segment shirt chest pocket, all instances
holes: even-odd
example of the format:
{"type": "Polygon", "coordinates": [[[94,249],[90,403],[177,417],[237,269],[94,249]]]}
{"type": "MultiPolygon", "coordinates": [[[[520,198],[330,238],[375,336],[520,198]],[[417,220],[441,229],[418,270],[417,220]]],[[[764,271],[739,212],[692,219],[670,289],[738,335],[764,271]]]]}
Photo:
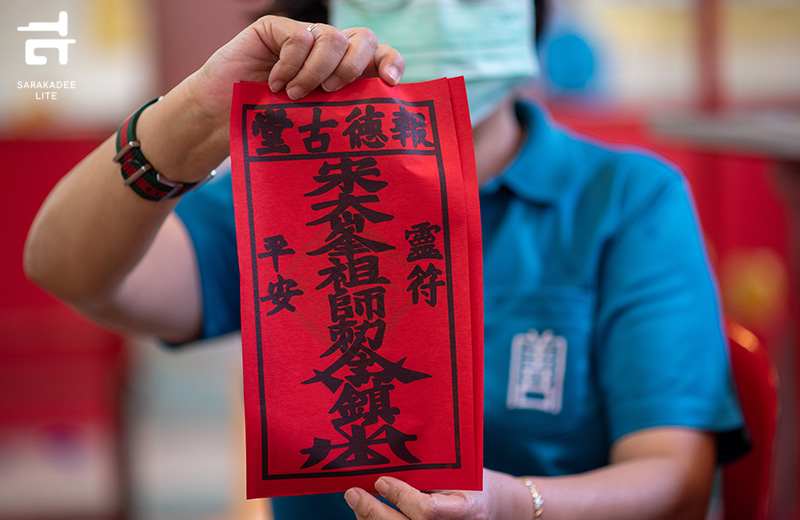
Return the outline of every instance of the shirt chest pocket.
{"type": "Polygon", "coordinates": [[[494,428],[524,430],[529,437],[539,438],[570,431],[596,419],[599,413],[590,341],[596,296],[590,290],[569,286],[542,286],[530,289],[494,286],[485,288],[485,413],[487,433],[494,428]]]}

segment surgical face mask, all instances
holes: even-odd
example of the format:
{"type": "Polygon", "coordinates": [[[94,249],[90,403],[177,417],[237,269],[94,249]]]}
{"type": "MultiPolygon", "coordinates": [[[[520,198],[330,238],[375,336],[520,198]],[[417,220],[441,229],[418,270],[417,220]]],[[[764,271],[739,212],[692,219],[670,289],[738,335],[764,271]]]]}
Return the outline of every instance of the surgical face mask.
{"type": "Polygon", "coordinates": [[[413,82],[464,75],[473,126],[479,123],[518,88],[538,73],[533,39],[534,17],[533,0],[330,0],[330,23],[338,28],[357,27],[369,27],[377,36],[379,41],[395,48],[403,55],[406,65],[403,82],[413,82]]]}

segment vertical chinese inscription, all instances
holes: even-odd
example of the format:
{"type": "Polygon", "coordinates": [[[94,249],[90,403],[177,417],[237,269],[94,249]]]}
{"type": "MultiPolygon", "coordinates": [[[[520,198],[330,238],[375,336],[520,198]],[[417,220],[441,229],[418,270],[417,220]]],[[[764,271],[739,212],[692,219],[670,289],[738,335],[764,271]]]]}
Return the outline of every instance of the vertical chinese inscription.
{"type": "Polygon", "coordinates": [[[444,259],[436,244],[436,236],[441,230],[440,226],[426,222],[422,222],[405,231],[405,237],[410,247],[406,260],[414,265],[406,280],[411,280],[406,290],[411,294],[413,305],[423,301],[433,308],[437,305],[439,288],[445,285],[445,281],[438,278],[444,273],[433,261],[444,259]],[[425,260],[428,260],[427,266],[423,267],[425,260]]]}
{"type": "Polygon", "coordinates": [[[269,237],[263,239],[263,251],[259,252],[257,256],[260,259],[271,258],[274,271],[277,277],[277,281],[268,283],[266,294],[258,299],[262,302],[268,302],[272,304],[273,308],[265,313],[267,316],[272,315],[284,309],[293,312],[297,309],[291,304],[291,299],[296,296],[302,295],[303,291],[299,289],[296,281],[292,279],[285,279],[278,273],[279,269],[279,257],[283,255],[294,255],[295,251],[289,247],[287,242],[283,235],[277,235],[269,237]]]}
{"type": "MultiPolygon", "coordinates": [[[[311,204],[312,210],[324,213],[320,217],[307,223],[308,226],[329,225],[330,231],[322,246],[306,254],[314,256],[326,254],[329,265],[318,272],[322,279],[316,289],[330,291],[328,297],[331,323],[329,327],[330,347],[320,356],[330,362],[302,384],[323,383],[336,397],[327,413],[333,416],[331,424],[340,437],[334,439],[315,437],[311,446],[300,451],[307,456],[303,469],[324,463],[322,470],[337,469],[390,463],[391,459],[376,449],[377,445],[386,445],[394,456],[407,463],[421,462],[406,445],[418,436],[404,433],[393,425],[401,410],[391,399],[391,392],[397,383],[407,384],[430,376],[403,366],[406,360],[392,361],[377,352],[382,347],[386,326],[386,286],[392,282],[380,273],[380,255],[396,247],[368,237],[366,227],[394,220],[394,215],[380,210],[380,193],[389,183],[378,179],[381,175],[376,158],[368,156],[358,159],[343,157],[339,160],[325,161],[313,178],[320,186],[304,195],[325,200],[311,204]]],[[[354,107],[346,119],[348,125],[342,135],[348,137],[350,149],[383,147],[388,139],[382,131],[381,113],[368,104],[365,109],[354,107]]]]}

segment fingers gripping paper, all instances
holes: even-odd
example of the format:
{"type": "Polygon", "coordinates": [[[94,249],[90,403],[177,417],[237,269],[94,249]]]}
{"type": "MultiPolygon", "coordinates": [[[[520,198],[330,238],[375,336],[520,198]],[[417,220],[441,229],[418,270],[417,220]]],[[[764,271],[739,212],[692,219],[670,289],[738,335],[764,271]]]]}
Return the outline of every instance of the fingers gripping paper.
{"type": "Polygon", "coordinates": [[[239,83],[234,88],[231,123],[231,150],[241,290],[248,498],[341,491],[357,485],[371,490],[376,477],[389,473],[421,489],[481,489],[482,465],[482,317],[480,225],[472,141],[462,78],[389,87],[380,80],[361,80],[334,94],[313,93],[298,103],[271,92],[265,83],[239,83]]]}

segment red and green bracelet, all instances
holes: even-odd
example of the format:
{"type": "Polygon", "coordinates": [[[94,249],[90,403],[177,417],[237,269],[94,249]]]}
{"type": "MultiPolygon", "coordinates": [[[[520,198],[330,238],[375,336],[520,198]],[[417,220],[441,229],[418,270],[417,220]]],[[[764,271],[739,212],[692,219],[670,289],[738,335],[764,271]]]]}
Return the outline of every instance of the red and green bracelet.
{"type": "Polygon", "coordinates": [[[214,176],[214,171],[201,181],[193,183],[186,183],[170,181],[154,169],[141,151],[139,142],[136,136],[136,124],[142,112],[148,107],[162,98],[158,97],[146,103],[123,122],[117,132],[116,145],[117,154],[112,160],[120,164],[121,172],[125,185],[130,187],[141,197],[148,200],[162,202],[179,196],[193,189],[198,188],[214,176]]]}

